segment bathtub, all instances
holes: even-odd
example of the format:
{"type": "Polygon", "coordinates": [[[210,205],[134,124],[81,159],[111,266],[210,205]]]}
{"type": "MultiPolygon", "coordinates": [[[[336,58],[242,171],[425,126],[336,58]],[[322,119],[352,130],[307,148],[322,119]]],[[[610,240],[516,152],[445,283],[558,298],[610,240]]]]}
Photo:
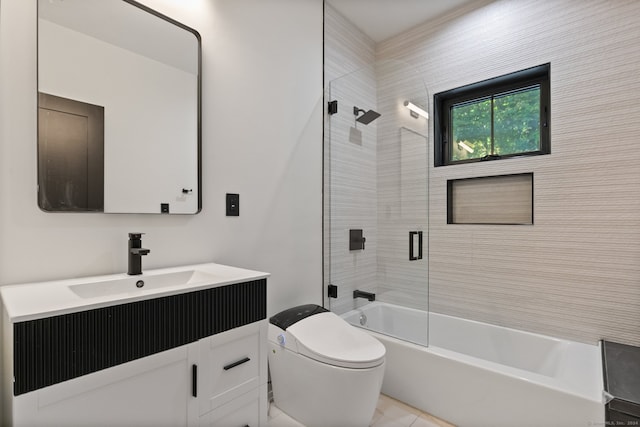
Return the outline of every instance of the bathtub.
{"type": "Polygon", "coordinates": [[[604,410],[600,346],[583,344],[464,319],[412,309],[380,302],[374,302],[363,307],[344,314],[343,318],[353,325],[365,328],[386,346],[386,369],[382,389],[384,393],[459,426],[483,427],[514,426],[604,426],[604,410]],[[427,319],[429,347],[425,347],[427,336],[427,319]]]}

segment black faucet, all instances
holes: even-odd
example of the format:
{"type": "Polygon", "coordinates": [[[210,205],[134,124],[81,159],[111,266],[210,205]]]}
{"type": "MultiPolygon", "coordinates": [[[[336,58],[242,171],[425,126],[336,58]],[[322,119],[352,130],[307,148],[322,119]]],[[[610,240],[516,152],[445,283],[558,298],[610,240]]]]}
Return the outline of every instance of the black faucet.
{"type": "Polygon", "coordinates": [[[353,293],[353,298],[365,298],[369,301],[375,301],[375,293],[372,293],[359,290],[354,290],[353,293]]]}
{"type": "Polygon", "coordinates": [[[138,275],[142,274],[142,268],[141,257],[150,253],[150,249],[145,249],[141,247],[141,237],[143,233],[129,233],[128,252],[128,275],[138,275]]]}

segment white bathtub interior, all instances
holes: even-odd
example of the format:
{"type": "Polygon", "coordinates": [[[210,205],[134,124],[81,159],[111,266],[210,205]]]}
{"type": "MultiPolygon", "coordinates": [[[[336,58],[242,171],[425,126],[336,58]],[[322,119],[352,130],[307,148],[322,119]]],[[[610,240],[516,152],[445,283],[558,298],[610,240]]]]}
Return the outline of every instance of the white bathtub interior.
{"type": "Polygon", "coordinates": [[[552,377],[558,373],[558,367],[563,353],[571,343],[566,341],[550,337],[529,333],[507,328],[501,328],[474,321],[444,315],[430,314],[430,321],[434,322],[431,327],[431,333],[432,345],[450,350],[454,352],[469,355],[484,360],[552,377]]]}
{"type": "Polygon", "coordinates": [[[355,309],[343,315],[344,319],[351,324],[420,345],[427,346],[429,339],[429,330],[428,323],[430,319],[424,311],[376,301],[366,305],[359,309],[355,309]]]}
{"type": "Polygon", "coordinates": [[[454,317],[412,309],[377,301],[343,315],[348,322],[371,331],[387,348],[387,368],[382,392],[458,425],[502,426],[517,425],[585,426],[604,422],[603,390],[600,349],[598,345],[589,345],[454,317]],[[429,318],[429,347],[416,340],[423,333],[411,329],[422,329],[427,320],[418,320],[421,316],[429,318]],[[364,324],[359,324],[363,314],[368,321],[364,324]]]}

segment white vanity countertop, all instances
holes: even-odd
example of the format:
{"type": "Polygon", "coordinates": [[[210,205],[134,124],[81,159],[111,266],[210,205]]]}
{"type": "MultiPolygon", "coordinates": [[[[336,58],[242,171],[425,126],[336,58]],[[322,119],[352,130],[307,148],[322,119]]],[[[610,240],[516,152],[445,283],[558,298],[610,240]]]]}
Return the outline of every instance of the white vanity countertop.
{"type": "Polygon", "coordinates": [[[0,287],[0,295],[9,320],[14,323],[132,302],[190,292],[232,284],[257,280],[269,277],[268,273],[249,270],[213,263],[209,263],[143,271],[141,275],[130,276],[125,273],[4,286],[0,287]],[[139,279],[149,284],[138,289],[135,284],[139,279]]]}

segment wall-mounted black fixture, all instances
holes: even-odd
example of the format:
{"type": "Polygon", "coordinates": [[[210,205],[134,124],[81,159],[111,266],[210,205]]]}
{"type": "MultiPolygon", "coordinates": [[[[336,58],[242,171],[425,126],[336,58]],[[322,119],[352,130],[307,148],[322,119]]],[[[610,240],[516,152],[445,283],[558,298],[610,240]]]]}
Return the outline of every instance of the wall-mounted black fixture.
{"type": "Polygon", "coordinates": [[[367,125],[382,115],[376,111],[370,110],[366,111],[355,106],[354,105],[353,110],[354,116],[356,116],[356,121],[367,125]],[[361,112],[365,113],[361,116],[359,116],[360,111],[361,112]]]}
{"type": "Polygon", "coordinates": [[[364,298],[368,300],[369,301],[375,301],[375,293],[372,293],[359,290],[354,290],[353,293],[353,297],[354,299],[359,298],[364,298]]]}
{"type": "Polygon", "coordinates": [[[409,231],[409,260],[412,261],[419,260],[423,258],[422,248],[423,244],[423,231],[409,231]],[[418,251],[417,256],[415,252],[416,237],[417,239],[418,251]]]}
{"type": "Polygon", "coordinates": [[[330,285],[332,284],[328,285],[328,297],[331,298],[337,298],[338,296],[338,287],[335,285],[330,285]]]}
{"type": "Polygon", "coordinates": [[[365,250],[365,243],[366,239],[363,235],[363,229],[349,229],[349,250],[365,250]]]}
{"type": "Polygon", "coordinates": [[[239,194],[227,193],[226,196],[226,216],[239,216],[239,194]]]}
{"type": "Polygon", "coordinates": [[[160,212],[163,213],[170,213],[170,207],[169,203],[161,203],[160,212]]]}
{"type": "Polygon", "coordinates": [[[338,100],[328,101],[328,114],[331,115],[336,114],[338,111],[338,100]]]}

